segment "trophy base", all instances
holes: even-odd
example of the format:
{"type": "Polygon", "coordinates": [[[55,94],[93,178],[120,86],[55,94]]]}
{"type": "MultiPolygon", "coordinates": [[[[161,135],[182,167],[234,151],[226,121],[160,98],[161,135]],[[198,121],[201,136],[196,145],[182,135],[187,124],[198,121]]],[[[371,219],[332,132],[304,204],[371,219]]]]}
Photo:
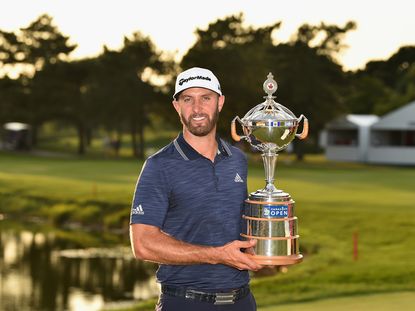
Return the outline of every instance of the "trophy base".
{"type": "Polygon", "coordinates": [[[279,190],[275,192],[268,192],[263,190],[259,190],[250,194],[249,198],[245,201],[245,212],[242,217],[245,222],[244,230],[241,236],[246,239],[255,239],[257,242],[252,250],[253,258],[258,264],[272,266],[284,266],[296,264],[301,262],[304,257],[300,254],[299,247],[298,220],[294,213],[295,203],[289,194],[279,190]]]}
{"type": "Polygon", "coordinates": [[[282,256],[262,256],[254,255],[252,259],[261,265],[284,266],[291,265],[299,263],[303,260],[303,255],[299,254],[298,255],[282,256]]]}

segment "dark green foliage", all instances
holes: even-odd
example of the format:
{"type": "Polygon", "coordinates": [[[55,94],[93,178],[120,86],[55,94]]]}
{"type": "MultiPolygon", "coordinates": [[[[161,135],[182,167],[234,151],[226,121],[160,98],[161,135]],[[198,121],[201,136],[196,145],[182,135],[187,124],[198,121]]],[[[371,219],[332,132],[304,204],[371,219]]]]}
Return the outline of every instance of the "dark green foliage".
{"type": "MultiPolygon", "coordinates": [[[[284,44],[274,44],[272,37],[273,32],[278,30],[280,23],[256,29],[243,25],[243,14],[222,18],[210,24],[207,30],[197,30],[197,41],[184,57],[181,64],[183,69],[193,66],[205,66],[212,69],[218,76],[221,82],[223,91],[227,98],[219,126],[219,131],[223,134],[228,134],[230,121],[237,115],[241,117],[252,107],[262,102],[264,94],[262,85],[268,73],[272,71],[279,85],[279,89],[276,94],[279,102],[293,111],[298,116],[303,113],[310,119],[312,142],[317,143],[318,132],[323,128],[326,122],[345,110],[344,105],[344,100],[347,84],[347,80],[341,67],[335,60],[335,53],[339,52],[343,46],[341,41],[346,32],[354,28],[355,24],[351,22],[342,28],[334,25],[325,25],[315,26],[303,25],[291,42],[284,44]],[[316,44],[314,39],[320,34],[324,35],[322,40],[316,44]]],[[[296,153],[301,157],[302,153],[299,148],[296,153]]]]}
{"type": "Polygon", "coordinates": [[[0,31],[0,66],[26,64],[30,70],[23,71],[19,79],[13,81],[4,76],[0,81],[0,121],[5,122],[9,120],[28,122],[33,126],[35,143],[38,127],[50,120],[78,129],[78,152],[82,154],[86,152],[93,136],[98,130],[115,133],[119,141],[124,133],[131,134],[131,147],[134,155],[143,158],[145,147],[144,129],[152,126],[181,128],[177,116],[170,104],[174,86],[174,78],[180,70],[195,66],[208,67],[219,77],[226,99],[225,107],[222,111],[218,131],[229,139],[229,123],[236,115],[243,116],[249,109],[263,101],[262,84],[269,72],[273,73],[278,84],[277,101],[289,108],[298,116],[303,113],[310,121],[310,139],[294,146],[299,159],[305,150],[317,150],[318,133],[328,121],[344,113],[384,114],[415,99],[414,69],[415,47],[409,46],[403,47],[387,60],[369,62],[364,70],[346,73],[338,62],[338,54],[345,48],[344,37],[357,26],[353,21],[341,26],[322,23],[318,25],[303,24],[287,43],[276,42],[273,35],[279,30],[281,22],[257,28],[244,25],[244,15],[238,14],[219,19],[209,24],[207,30],[197,29],[195,43],[178,64],[158,51],[150,39],[137,31],[125,38],[121,50],[111,50],[105,47],[100,55],[94,58],[68,61],[68,57],[76,46],[69,43],[69,37],[62,35],[48,15],[43,15],[26,27],[15,33],[0,31]],[[153,85],[158,78],[158,86],[153,85]]]}
{"type": "Polygon", "coordinates": [[[370,113],[379,115],[383,115],[389,112],[407,104],[415,99],[415,46],[405,46],[401,48],[387,60],[368,62],[364,70],[360,70],[351,76],[352,89],[350,95],[347,100],[351,112],[356,113],[370,113]]]}

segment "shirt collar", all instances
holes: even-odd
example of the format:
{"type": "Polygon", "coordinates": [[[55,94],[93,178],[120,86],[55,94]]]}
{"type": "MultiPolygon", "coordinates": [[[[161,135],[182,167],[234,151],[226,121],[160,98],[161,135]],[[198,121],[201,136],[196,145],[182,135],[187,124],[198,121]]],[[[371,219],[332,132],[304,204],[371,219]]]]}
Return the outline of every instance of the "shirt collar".
{"type": "MultiPolygon", "coordinates": [[[[204,157],[199,153],[189,144],[188,144],[184,138],[182,131],[174,141],[174,144],[177,150],[180,154],[185,160],[193,160],[204,157]]],[[[218,150],[221,156],[222,155],[223,155],[227,157],[231,156],[232,154],[229,148],[225,142],[217,135],[216,134],[216,139],[218,146],[218,150]]]]}

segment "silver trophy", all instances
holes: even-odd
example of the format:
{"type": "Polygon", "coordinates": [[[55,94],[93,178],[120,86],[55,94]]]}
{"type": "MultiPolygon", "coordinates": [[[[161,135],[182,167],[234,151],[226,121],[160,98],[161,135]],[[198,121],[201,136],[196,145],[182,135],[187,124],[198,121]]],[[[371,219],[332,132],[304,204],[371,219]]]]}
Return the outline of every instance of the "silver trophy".
{"type": "Polygon", "coordinates": [[[278,189],[274,186],[274,174],[278,152],[286,148],[294,138],[305,139],[308,134],[308,121],[303,114],[298,118],[287,108],[274,101],[277,84],[270,72],[262,87],[266,94],[265,101],[248,111],[243,118],[235,117],[231,124],[231,134],[235,141],[245,140],[255,149],[261,151],[265,170],[265,188],[250,193],[245,205],[245,212],[243,217],[246,222],[246,231],[240,234],[247,239],[256,239],[257,243],[254,249],[254,259],[259,263],[265,265],[288,265],[300,262],[303,257],[299,251],[298,220],[294,213],[295,202],[288,193],[278,189]],[[236,120],[242,125],[243,135],[238,135],[236,129],[236,120]],[[304,121],[302,133],[296,133],[302,119],[304,121]]]}

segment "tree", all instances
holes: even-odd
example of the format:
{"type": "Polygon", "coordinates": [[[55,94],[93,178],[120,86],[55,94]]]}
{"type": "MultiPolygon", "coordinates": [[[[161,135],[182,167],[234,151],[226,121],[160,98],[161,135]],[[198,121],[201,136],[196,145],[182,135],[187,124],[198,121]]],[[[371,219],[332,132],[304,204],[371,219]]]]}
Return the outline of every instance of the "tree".
{"type": "Polygon", "coordinates": [[[222,111],[218,127],[219,134],[229,136],[230,121],[237,115],[243,116],[248,110],[261,101],[263,96],[262,85],[269,71],[264,62],[267,49],[272,46],[271,34],[281,26],[279,22],[272,25],[256,29],[243,25],[243,15],[239,14],[220,19],[210,24],[207,30],[198,29],[196,33],[197,39],[194,45],[183,58],[181,62],[181,68],[185,69],[195,66],[210,68],[220,79],[222,89],[226,97],[225,107],[222,111]]]}
{"type": "Polygon", "coordinates": [[[90,93],[94,83],[93,73],[96,72],[96,59],[85,59],[83,60],[69,62],[63,61],[59,61],[53,64],[47,64],[34,78],[31,98],[37,105],[38,115],[43,117],[39,121],[56,120],[71,124],[77,129],[78,137],[78,153],[83,155],[86,151],[87,131],[98,124],[98,113],[100,106],[91,98],[90,93]]]}
{"type": "Polygon", "coordinates": [[[22,43],[18,39],[17,35],[12,32],[8,32],[0,30],[0,68],[4,69],[4,65],[9,64],[13,64],[23,60],[24,56],[22,49],[22,43]]]}
{"type": "Polygon", "coordinates": [[[63,35],[53,23],[53,18],[45,14],[41,16],[27,27],[21,28],[21,32],[19,36],[20,46],[24,56],[22,62],[33,65],[36,70],[41,70],[45,64],[53,64],[60,60],[64,60],[77,46],[69,44],[69,37],[63,35]]]}
{"type": "Polygon", "coordinates": [[[15,34],[0,32],[0,62],[10,64],[23,64],[31,66],[34,75],[27,75],[27,82],[22,89],[25,100],[14,106],[23,108],[18,115],[24,114],[34,128],[48,120],[59,120],[72,124],[77,128],[79,140],[78,151],[81,155],[86,152],[86,144],[94,128],[101,126],[115,128],[120,132],[127,129],[131,132],[134,155],[144,157],[144,128],[148,122],[146,115],[153,110],[160,98],[154,87],[143,80],[143,72],[150,68],[154,73],[165,73],[170,65],[168,61],[164,63],[159,60],[160,53],[157,52],[151,40],[138,32],[129,37],[124,38],[124,47],[118,51],[111,51],[105,48],[102,54],[97,58],[69,62],[66,57],[76,46],[69,44],[69,38],[61,34],[53,24],[52,18],[44,14],[35,21],[15,34]]]}
{"type": "Polygon", "coordinates": [[[408,69],[407,67],[406,73],[397,80],[395,89],[391,90],[388,95],[384,98],[380,100],[375,102],[374,113],[381,115],[385,114],[396,109],[405,105],[415,100],[415,62],[408,69]]]}
{"type": "MultiPolygon", "coordinates": [[[[342,41],[348,31],[353,30],[356,26],[354,22],[348,22],[343,28],[336,25],[329,25],[322,23],[318,26],[313,26],[305,24],[298,29],[297,33],[289,43],[275,46],[271,51],[270,65],[276,68],[280,83],[280,90],[278,94],[282,104],[286,105],[296,113],[303,114],[308,118],[311,125],[310,137],[309,141],[317,147],[319,131],[323,129],[326,123],[338,115],[346,111],[345,98],[349,88],[348,80],[337,60],[337,54],[346,47],[342,41]]],[[[294,149],[300,161],[303,157],[303,143],[294,140],[294,149]]]]}
{"type": "Polygon", "coordinates": [[[322,23],[318,26],[306,24],[300,26],[292,42],[301,43],[311,48],[315,48],[318,54],[327,56],[328,57],[335,61],[338,53],[348,47],[343,42],[343,41],[347,33],[352,30],[356,29],[357,26],[355,22],[349,20],[344,27],[322,23]]]}
{"type": "Polygon", "coordinates": [[[379,79],[375,77],[367,75],[353,75],[351,78],[351,91],[346,101],[347,101],[348,110],[355,114],[371,114],[375,113],[378,109],[377,107],[383,103],[388,102],[394,91],[389,87],[388,87],[379,79]]]}
{"type": "Polygon", "coordinates": [[[367,63],[365,69],[357,74],[361,74],[373,76],[379,79],[383,82],[389,87],[394,88],[396,87],[398,82],[410,69],[411,65],[415,63],[415,46],[403,46],[394,54],[388,59],[384,61],[371,61],[367,63]]]}
{"type": "MultiPolygon", "coordinates": [[[[279,83],[279,89],[277,93],[277,101],[286,106],[297,115],[304,114],[308,119],[310,123],[310,130],[308,142],[317,144],[319,131],[323,129],[326,123],[337,115],[345,111],[343,98],[344,88],[346,84],[346,80],[341,67],[325,55],[320,55],[315,48],[311,48],[301,42],[297,42],[293,44],[282,44],[275,47],[270,67],[276,68],[275,74],[279,83]]],[[[303,159],[304,147],[304,142],[299,142],[295,139],[294,144],[294,150],[299,160],[303,159]]]]}
{"type": "Polygon", "coordinates": [[[130,37],[124,37],[124,47],[119,51],[113,51],[105,48],[103,53],[99,58],[100,69],[97,78],[98,86],[95,93],[96,98],[100,98],[106,106],[104,119],[107,127],[118,129],[118,131],[126,129],[130,132],[132,144],[133,154],[138,157],[144,158],[144,147],[145,143],[144,130],[149,121],[148,116],[151,112],[156,110],[157,105],[160,101],[160,93],[156,92],[154,87],[148,83],[144,81],[142,77],[145,70],[150,69],[157,73],[164,73],[167,67],[160,60],[160,56],[151,40],[140,33],[136,32],[130,37]]]}
{"type": "Polygon", "coordinates": [[[24,81],[21,79],[11,79],[7,77],[2,78],[4,79],[0,79],[0,124],[4,122],[19,121],[24,122],[28,122],[26,113],[21,113],[28,108],[23,106],[27,103],[25,92],[24,81]]]}
{"type": "MultiPolygon", "coordinates": [[[[342,39],[347,32],[355,28],[355,23],[349,22],[344,27],[322,24],[318,26],[303,25],[289,43],[277,43],[273,41],[272,35],[280,26],[279,22],[266,27],[255,29],[243,25],[243,15],[228,17],[210,24],[207,30],[197,30],[197,40],[195,44],[184,57],[181,64],[182,69],[192,66],[205,66],[212,69],[220,78],[223,90],[227,97],[226,106],[222,113],[222,120],[218,127],[219,131],[223,133],[229,133],[229,124],[235,115],[243,116],[249,109],[260,103],[263,95],[262,85],[268,73],[272,71],[280,87],[276,94],[278,101],[298,115],[305,114],[311,121],[311,140],[317,145],[318,131],[323,128],[326,122],[344,110],[344,96],[346,92],[347,82],[342,67],[336,62],[336,54],[343,49],[342,39]]],[[[296,146],[297,158],[302,159],[303,151],[296,146]]]]}
{"type": "Polygon", "coordinates": [[[367,63],[365,69],[355,72],[351,77],[351,81],[353,86],[348,100],[349,106],[354,113],[372,113],[381,115],[400,107],[415,99],[414,83],[415,73],[415,46],[403,46],[388,59],[383,61],[371,61],[367,63]]]}
{"type": "Polygon", "coordinates": [[[21,102],[14,108],[25,107],[18,113],[21,115],[25,114],[24,118],[30,120],[32,127],[32,131],[33,144],[36,145],[37,137],[37,128],[41,125],[42,121],[48,118],[48,110],[54,107],[45,107],[46,102],[41,102],[35,101],[33,96],[30,96],[32,84],[29,78],[34,76],[46,66],[57,63],[58,61],[66,58],[77,46],[69,44],[69,38],[61,34],[57,27],[54,25],[51,17],[47,15],[42,15],[28,26],[15,33],[0,32],[0,63],[12,66],[20,64],[22,68],[26,68],[21,76],[26,77],[27,81],[25,85],[26,102],[21,102]],[[43,106],[45,109],[38,109],[43,106]]]}
{"type": "Polygon", "coordinates": [[[28,79],[21,77],[18,79],[12,79],[7,76],[7,70],[6,66],[10,66],[15,63],[20,61],[23,57],[23,53],[21,49],[21,45],[16,34],[11,32],[7,32],[0,30],[0,70],[3,77],[0,77],[0,122],[15,121],[27,122],[30,116],[26,113],[27,107],[27,89],[28,79]]]}

